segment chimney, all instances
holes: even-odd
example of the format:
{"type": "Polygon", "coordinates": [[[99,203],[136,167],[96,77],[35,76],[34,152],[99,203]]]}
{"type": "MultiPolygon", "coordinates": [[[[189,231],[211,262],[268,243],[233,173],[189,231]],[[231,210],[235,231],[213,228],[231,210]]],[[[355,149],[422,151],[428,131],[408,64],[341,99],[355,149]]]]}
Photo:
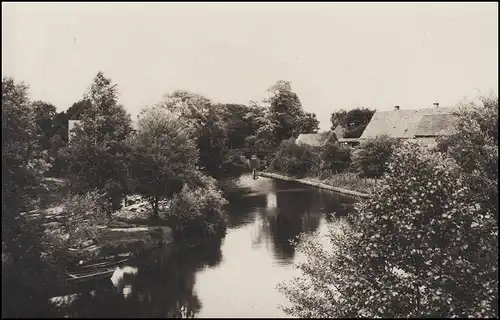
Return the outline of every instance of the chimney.
{"type": "Polygon", "coordinates": [[[434,104],[433,102],[433,106],[436,108],[439,108],[439,104],[440,103],[436,102],[434,104]]]}
{"type": "Polygon", "coordinates": [[[400,110],[400,107],[398,106],[394,106],[394,111],[396,111],[400,110]]]}

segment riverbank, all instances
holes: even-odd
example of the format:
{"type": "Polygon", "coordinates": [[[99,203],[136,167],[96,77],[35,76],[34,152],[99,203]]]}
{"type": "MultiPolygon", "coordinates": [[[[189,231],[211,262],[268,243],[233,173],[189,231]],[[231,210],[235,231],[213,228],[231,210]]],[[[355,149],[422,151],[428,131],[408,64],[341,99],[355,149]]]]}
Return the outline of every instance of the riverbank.
{"type": "Polygon", "coordinates": [[[92,264],[111,257],[130,256],[135,256],[158,247],[170,245],[173,241],[172,230],[169,226],[154,226],[113,221],[108,224],[87,225],[84,220],[76,231],[78,235],[63,231],[73,217],[62,205],[45,209],[35,210],[21,214],[31,226],[44,225],[44,232],[40,239],[48,253],[55,257],[58,265],[64,270],[73,270],[82,265],[92,264]],[[73,245],[66,244],[71,237],[77,237],[78,241],[72,240],[73,245]]]}
{"type": "Polygon", "coordinates": [[[351,196],[362,198],[369,198],[372,196],[367,192],[362,192],[351,190],[344,188],[325,183],[326,182],[331,182],[331,179],[326,179],[322,181],[318,179],[310,178],[305,178],[301,179],[293,178],[283,175],[275,173],[265,172],[259,172],[257,175],[270,178],[299,183],[306,185],[328,190],[332,191],[351,196]]]}

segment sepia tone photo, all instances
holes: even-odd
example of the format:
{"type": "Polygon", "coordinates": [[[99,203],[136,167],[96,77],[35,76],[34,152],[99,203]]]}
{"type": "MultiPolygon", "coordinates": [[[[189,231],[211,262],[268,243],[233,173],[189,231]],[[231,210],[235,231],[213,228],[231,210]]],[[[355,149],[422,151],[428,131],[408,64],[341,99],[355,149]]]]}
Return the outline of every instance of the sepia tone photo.
{"type": "Polygon", "coordinates": [[[181,2],[2,2],[2,318],[425,318],[498,318],[498,2],[181,2]]]}

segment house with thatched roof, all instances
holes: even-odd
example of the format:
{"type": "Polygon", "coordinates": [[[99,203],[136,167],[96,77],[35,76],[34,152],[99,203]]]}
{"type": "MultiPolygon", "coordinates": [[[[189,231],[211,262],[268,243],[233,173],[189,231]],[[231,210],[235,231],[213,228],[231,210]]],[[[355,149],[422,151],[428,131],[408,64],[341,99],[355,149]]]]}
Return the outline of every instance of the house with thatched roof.
{"type": "Polygon", "coordinates": [[[455,128],[458,120],[454,114],[452,108],[442,108],[437,103],[433,108],[429,108],[413,110],[401,110],[397,105],[393,111],[376,111],[360,138],[361,141],[367,139],[374,138],[380,135],[386,135],[393,138],[412,140],[427,146],[434,146],[438,137],[450,135],[455,128]]]}

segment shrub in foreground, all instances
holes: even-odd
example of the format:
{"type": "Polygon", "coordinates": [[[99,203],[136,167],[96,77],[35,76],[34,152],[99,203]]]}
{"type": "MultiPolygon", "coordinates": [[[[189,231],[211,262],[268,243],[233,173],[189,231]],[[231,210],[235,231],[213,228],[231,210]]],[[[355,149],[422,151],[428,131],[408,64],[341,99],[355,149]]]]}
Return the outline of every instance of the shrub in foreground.
{"type": "Polygon", "coordinates": [[[280,287],[293,305],[284,309],[288,314],[303,317],[498,317],[498,229],[493,206],[487,202],[475,201],[465,181],[464,173],[454,161],[438,153],[432,153],[413,144],[408,144],[395,152],[383,186],[372,198],[361,203],[353,214],[349,214],[350,224],[349,228],[342,226],[330,232],[331,250],[327,250],[313,239],[302,240],[299,248],[307,257],[307,261],[298,266],[304,275],[280,287]]]}

